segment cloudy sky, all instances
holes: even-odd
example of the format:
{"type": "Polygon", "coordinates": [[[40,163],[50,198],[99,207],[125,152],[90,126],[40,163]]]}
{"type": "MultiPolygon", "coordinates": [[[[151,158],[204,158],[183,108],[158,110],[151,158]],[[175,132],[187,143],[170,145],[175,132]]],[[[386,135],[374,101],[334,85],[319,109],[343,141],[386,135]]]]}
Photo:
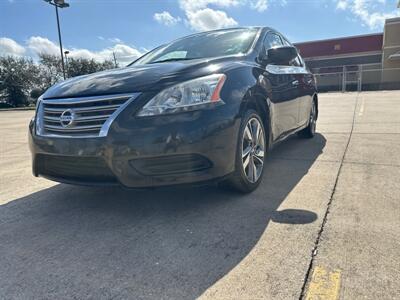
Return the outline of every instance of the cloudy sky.
{"type": "MultiPolygon", "coordinates": [[[[129,62],[142,53],[168,41],[194,32],[226,27],[254,25],[274,27],[283,33],[293,42],[379,32],[383,30],[384,18],[400,16],[400,9],[396,8],[397,0],[69,0],[70,7],[60,11],[61,27],[64,47],[71,52],[70,56],[92,58],[98,60],[111,59],[113,51],[122,64],[129,62]]],[[[37,53],[45,53],[58,54],[58,40],[54,8],[42,0],[0,0],[0,55],[9,55],[37,57],[37,53]]]]}

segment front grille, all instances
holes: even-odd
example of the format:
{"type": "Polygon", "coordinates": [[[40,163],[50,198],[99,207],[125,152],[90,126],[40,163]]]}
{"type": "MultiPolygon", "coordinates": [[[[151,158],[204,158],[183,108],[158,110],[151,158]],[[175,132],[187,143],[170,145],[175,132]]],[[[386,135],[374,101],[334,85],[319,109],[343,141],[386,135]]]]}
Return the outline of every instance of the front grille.
{"type": "Polygon", "coordinates": [[[116,182],[116,179],[111,171],[103,159],[95,157],[75,157],[52,155],[44,155],[42,154],[37,156],[37,168],[38,174],[55,178],[80,181],[83,182],[116,182]]]}
{"type": "Polygon", "coordinates": [[[104,136],[111,122],[122,109],[136,96],[132,94],[122,94],[124,95],[102,96],[75,98],[51,99],[43,100],[39,112],[39,135],[45,135],[67,137],[91,137],[104,136]]]}

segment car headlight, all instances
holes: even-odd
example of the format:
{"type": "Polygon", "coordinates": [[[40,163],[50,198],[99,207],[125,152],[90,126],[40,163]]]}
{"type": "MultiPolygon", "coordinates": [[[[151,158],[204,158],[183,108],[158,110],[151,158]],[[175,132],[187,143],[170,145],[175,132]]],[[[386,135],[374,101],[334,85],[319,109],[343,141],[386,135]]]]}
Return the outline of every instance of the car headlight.
{"type": "Polygon", "coordinates": [[[219,104],[224,102],[220,98],[220,92],[225,81],[226,77],[224,74],[215,74],[213,75],[198,78],[181,83],[166,89],[159,93],[153,98],[139,111],[138,116],[150,116],[194,110],[203,108],[213,104],[219,104]]]}
{"type": "Polygon", "coordinates": [[[42,96],[40,96],[37,101],[36,104],[35,122],[36,134],[39,135],[42,133],[42,119],[43,111],[42,113],[43,108],[42,103],[42,96]]]}

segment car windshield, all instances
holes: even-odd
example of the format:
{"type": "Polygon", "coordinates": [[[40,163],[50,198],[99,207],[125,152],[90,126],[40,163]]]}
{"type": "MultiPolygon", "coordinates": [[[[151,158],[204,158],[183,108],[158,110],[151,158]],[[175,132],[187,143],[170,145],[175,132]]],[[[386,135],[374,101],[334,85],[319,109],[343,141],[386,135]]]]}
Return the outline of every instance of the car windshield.
{"type": "Polygon", "coordinates": [[[248,29],[238,29],[222,30],[202,33],[183,38],[161,47],[155,49],[133,63],[134,65],[138,65],[171,61],[185,60],[232,55],[242,54],[247,52],[250,48],[255,38],[258,28],[250,28],[248,29]]]}

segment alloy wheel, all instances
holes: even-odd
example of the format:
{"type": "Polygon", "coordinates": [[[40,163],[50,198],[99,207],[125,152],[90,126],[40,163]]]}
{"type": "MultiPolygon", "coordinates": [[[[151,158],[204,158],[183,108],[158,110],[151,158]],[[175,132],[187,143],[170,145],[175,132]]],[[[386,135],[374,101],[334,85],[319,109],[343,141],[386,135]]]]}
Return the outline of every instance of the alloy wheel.
{"type": "Polygon", "coordinates": [[[316,130],[316,107],[315,102],[313,102],[310,115],[310,119],[309,123],[310,125],[310,130],[312,134],[314,134],[316,130]]]}
{"type": "Polygon", "coordinates": [[[243,136],[242,141],[242,164],[244,172],[248,181],[255,183],[260,177],[262,173],[264,163],[265,147],[265,137],[263,128],[260,122],[257,118],[251,118],[246,125],[243,136]]]}

